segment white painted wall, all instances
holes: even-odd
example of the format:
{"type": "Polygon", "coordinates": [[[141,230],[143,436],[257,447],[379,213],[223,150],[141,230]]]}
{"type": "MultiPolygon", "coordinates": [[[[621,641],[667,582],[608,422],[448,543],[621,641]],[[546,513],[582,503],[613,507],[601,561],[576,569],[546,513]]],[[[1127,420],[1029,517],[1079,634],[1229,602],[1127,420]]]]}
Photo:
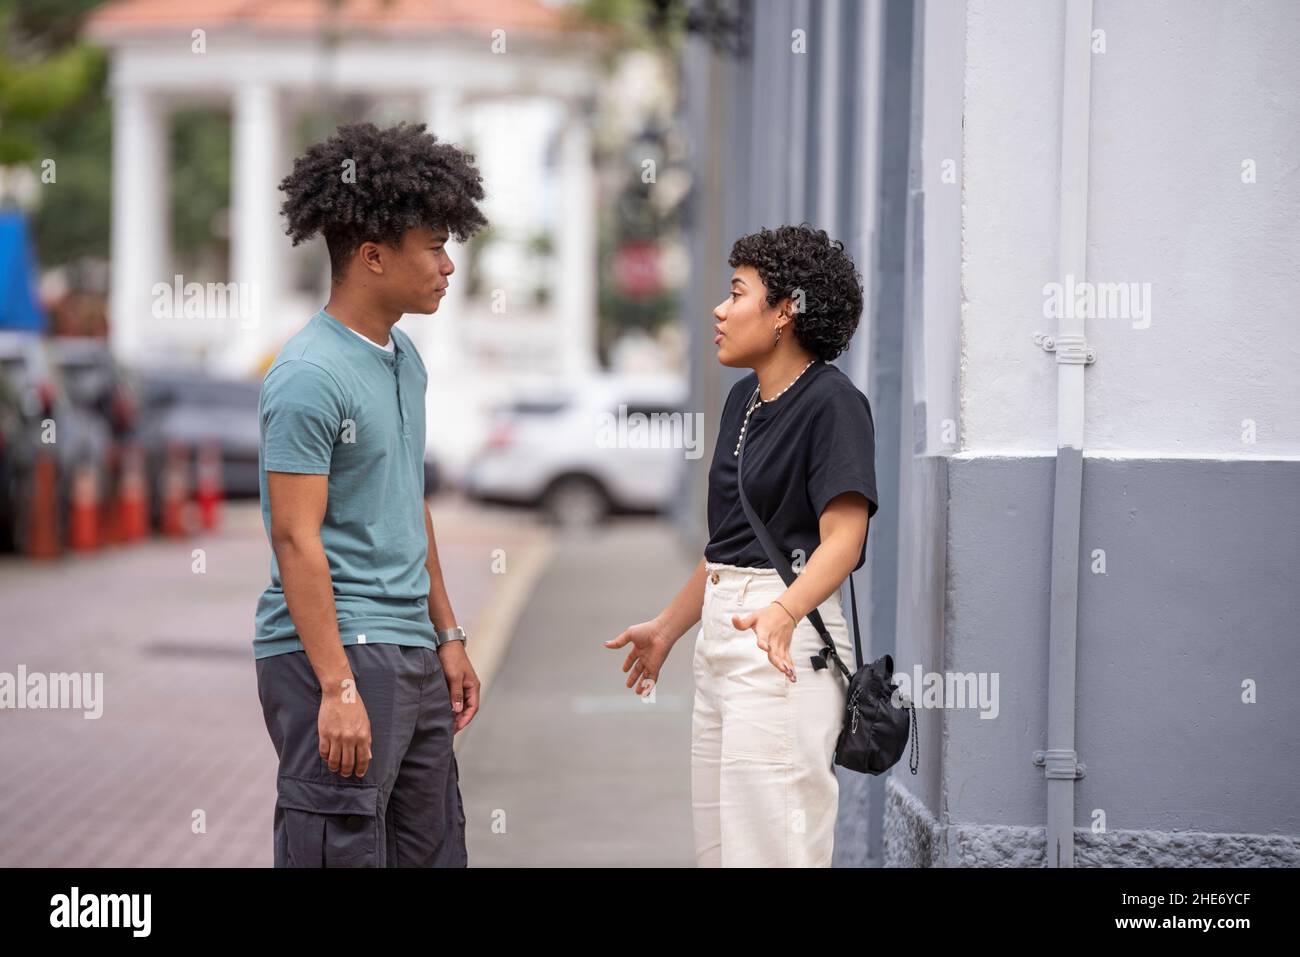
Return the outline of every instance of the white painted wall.
{"type": "MultiPolygon", "coordinates": [[[[1088,269],[1093,282],[1150,283],[1150,317],[1090,319],[1087,336],[1099,359],[1087,370],[1086,450],[1119,454],[1238,456],[1300,454],[1300,327],[1293,310],[1300,293],[1300,63],[1300,5],[1288,0],[1229,2],[1222,0],[1096,0],[1093,26],[1105,31],[1105,52],[1093,54],[1088,269]],[[1242,183],[1242,162],[1256,162],[1257,183],[1242,183]],[[1257,442],[1243,443],[1243,420],[1256,423],[1257,442]]],[[[1056,5],[1025,0],[970,0],[966,5],[962,281],[966,307],[962,330],[962,448],[981,454],[1054,451],[1056,362],[1031,341],[1034,331],[1054,332],[1057,321],[1043,317],[1043,285],[1056,277],[1062,14],[1056,5]]],[[[935,256],[927,233],[927,328],[935,256]]],[[[943,402],[942,384],[930,377],[925,391],[931,403],[943,402]]],[[[927,349],[944,347],[927,336],[927,349]]]]}
{"type": "Polygon", "coordinates": [[[1220,453],[1225,455],[1300,453],[1300,322],[1295,311],[1300,294],[1300,5],[1291,0],[1130,3],[1097,0],[1093,22],[1106,31],[1107,52],[1093,58],[1092,188],[1089,206],[1089,268],[1098,279],[1149,281],[1152,291],[1151,326],[1136,330],[1131,322],[1099,321],[1090,332],[1102,358],[1090,371],[1086,427],[1091,443],[1101,448],[1220,453]],[[1242,420],[1255,419],[1259,438],[1253,446],[1242,442],[1242,420]],[[1257,182],[1242,183],[1242,162],[1256,162],[1257,182]]]}
{"type": "Polygon", "coordinates": [[[967,4],[964,107],[962,283],[965,306],[961,342],[961,446],[981,452],[1056,450],[1056,361],[1032,341],[1034,331],[1055,331],[1055,323],[1042,319],[1042,287],[1056,272],[1058,214],[1057,183],[1059,159],[1063,6],[1024,0],[972,0],[967,4]]]}

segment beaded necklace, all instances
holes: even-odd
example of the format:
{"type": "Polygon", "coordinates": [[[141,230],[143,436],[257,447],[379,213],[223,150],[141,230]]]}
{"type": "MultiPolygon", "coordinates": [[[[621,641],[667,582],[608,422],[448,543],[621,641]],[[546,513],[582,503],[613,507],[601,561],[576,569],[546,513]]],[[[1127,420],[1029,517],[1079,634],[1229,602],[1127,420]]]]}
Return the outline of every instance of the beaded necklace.
{"type": "Polygon", "coordinates": [[[752,413],[760,403],[770,403],[774,402],[794,385],[798,380],[817,360],[815,359],[810,361],[798,375],[783,389],[770,399],[761,399],[760,392],[761,386],[756,387],[755,391],[748,404],[733,455],[738,457],[741,443],[745,434],[752,413]]]}

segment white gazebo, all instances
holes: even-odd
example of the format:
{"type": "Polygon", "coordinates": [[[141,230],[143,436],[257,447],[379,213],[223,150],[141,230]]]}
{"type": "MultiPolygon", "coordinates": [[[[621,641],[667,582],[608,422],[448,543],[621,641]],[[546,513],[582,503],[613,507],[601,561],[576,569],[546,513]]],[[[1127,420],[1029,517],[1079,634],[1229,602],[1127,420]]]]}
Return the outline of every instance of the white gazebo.
{"type": "MultiPolygon", "coordinates": [[[[572,10],[534,0],[443,0],[439,2],[345,0],[337,5],[321,0],[197,0],[180,5],[152,0],[114,0],[94,12],[87,27],[90,37],[110,49],[113,122],[111,337],[117,355],[136,364],[176,363],[200,357],[211,370],[234,375],[256,375],[284,341],[322,301],[292,289],[286,279],[290,245],[282,226],[278,182],[292,168],[288,131],[299,112],[323,95],[360,96],[399,106],[403,117],[423,119],[440,139],[463,143],[465,117],[479,104],[515,100],[546,104],[560,122],[549,189],[562,218],[551,224],[555,242],[552,295],[544,316],[530,315],[525,326],[555,350],[546,363],[554,372],[580,372],[594,365],[596,328],[596,188],[589,123],[601,33],[573,19],[572,10]],[[179,106],[228,102],[233,116],[229,283],[204,290],[176,277],[169,249],[167,132],[170,112],[179,106]]],[[[412,317],[401,324],[416,339],[434,381],[445,384],[474,373],[464,350],[473,337],[457,326],[469,322],[464,283],[453,282],[450,296],[430,321],[412,317]]],[[[506,143],[478,144],[479,158],[489,149],[542,150],[513,132],[506,143]]],[[[502,336],[510,336],[516,316],[496,316],[502,336]]],[[[463,269],[465,249],[452,252],[463,269]]]]}

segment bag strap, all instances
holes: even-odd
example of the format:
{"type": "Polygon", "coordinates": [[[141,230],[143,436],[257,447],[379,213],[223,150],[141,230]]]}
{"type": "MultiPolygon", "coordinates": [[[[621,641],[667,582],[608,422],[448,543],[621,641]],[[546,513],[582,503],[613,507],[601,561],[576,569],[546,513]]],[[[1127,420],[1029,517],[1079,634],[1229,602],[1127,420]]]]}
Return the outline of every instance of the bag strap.
{"type": "MultiPolygon", "coordinates": [[[[787,586],[793,584],[795,575],[789,562],[773,540],[768,530],[749,502],[743,488],[743,462],[745,442],[743,436],[739,446],[737,466],[737,482],[742,508],[767,556],[787,586]]],[[[851,674],[840,659],[834,643],[827,630],[818,610],[814,607],[806,616],[822,638],[825,646],[818,654],[811,656],[812,667],[816,670],[826,668],[829,660],[833,660],[845,677],[850,678],[851,674]]],[[[861,667],[862,655],[852,577],[851,572],[849,576],[853,614],[854,636],[854,645],[858,667],[861,667]]]]}
{"type": "Polygon", "coordinates": [[[853,578],[853,572],[850,572],[848,577],[850,586],[851,605],[854,627],[854,635],[855,669],[860,669],[864,663],[863,653],[859,634],[855,592],[853,578]]]}

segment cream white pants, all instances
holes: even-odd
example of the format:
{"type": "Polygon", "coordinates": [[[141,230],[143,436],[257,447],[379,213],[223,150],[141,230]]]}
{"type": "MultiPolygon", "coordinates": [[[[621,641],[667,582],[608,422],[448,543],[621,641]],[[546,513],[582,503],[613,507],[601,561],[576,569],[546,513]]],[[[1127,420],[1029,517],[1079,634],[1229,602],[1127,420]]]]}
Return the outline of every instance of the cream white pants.
{"type": "MultiPolygon", "coordinates": [[[[693,663],[695,690],[692,729],[692,798],[695,845],[698,866],[830,867],[839,790],[831,762],[844,708],[845,681],[834,665],[815,672],[809,659],[824,643],[806,616],[795,626],[790,649],[797,680],[794,684],[769,662],[752,629],[737,631],[730,619],[760,610],[780,596],[786,586],[774,569],[746,568],[706,561],[706,579],[701,626],[696,638],[693,663]]],[[[838,590],[818,608],[847,668],[854,669],[853,652],[838,590]]]]}

